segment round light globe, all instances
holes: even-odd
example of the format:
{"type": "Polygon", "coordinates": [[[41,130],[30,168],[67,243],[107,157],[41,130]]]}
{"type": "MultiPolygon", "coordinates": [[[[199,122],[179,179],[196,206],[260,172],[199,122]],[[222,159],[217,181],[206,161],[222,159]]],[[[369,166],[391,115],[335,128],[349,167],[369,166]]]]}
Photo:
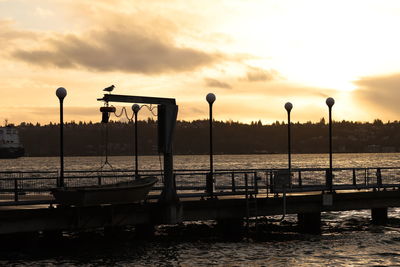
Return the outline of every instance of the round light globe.
{"type": "Polygon", "coordinates": [[[335,100],[331,97],[330,97],[326,99],[326,104],[329,106],[327,107],[331,107],[335,104],[335,100]]]}
{"type": "Polygon", "coordinates": [[[140,108],[141,107],[137,104],[133,104],[132,107],[132,111],[135,113],[139,112],[140,108]]]}
{"type": "Polygon", "coordinates": [[[61,100],[62,100],[66,97],[67,93],[66,89],[62,87],[61,87],[57,89],[56,92],[56,96],[61,100]]]}
{"type": "Polygon", "coordinates": [[[292,103],[288,102],[284,105],[284,106],[287,111],[290,112],[291,111],[293,107],[292,103]]]}
{"type": "Polygon", "coordinates": [[[206,99],[209,104],[213,104],[215,102],[216,98],[216,97],[213,93],[209,93],[208,95],[207,93],[206,99]]]}

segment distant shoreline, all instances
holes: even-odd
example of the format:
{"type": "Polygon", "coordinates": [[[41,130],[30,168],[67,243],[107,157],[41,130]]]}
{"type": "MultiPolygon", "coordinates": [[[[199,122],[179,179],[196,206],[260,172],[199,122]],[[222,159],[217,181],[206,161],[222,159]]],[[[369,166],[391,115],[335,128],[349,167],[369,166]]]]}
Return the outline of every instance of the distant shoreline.
{"type": "MultiPolygon", "coordinates": [[[[285,154],[288,148],[287,125],[278,122],[272,125],[252,124],[245,124],[230,122],[220,122],[216,121],[213,133],[213,149],[215,155],[232,154],[285,154]]],[[[132,125],[119,122],[109,122],[108,127],[109,133],[106,139],[104,125],[98,124],[81,124],[71,123],[66,125],[64,133],[64,155],[75,156],[93,156],[104,155],[107,146],[108,155],[132,155],[134,151],[134,137],[132,129],[132,125]]],[[[400,122],[383,123],[377,120],[376,122],[363,124],[345,121],[333,123],[333,150],[337,153],[377,153],[400,152],[400,122]]],[[[207,120],[187,122],[178,121],[173,136],[173,152],[177,155],[207,155],[209,150],[209,125],[207,120]]],[[[25,148],[25,154],[29,156],[57,156],[59,152],[59,128],[54,125],[26,125],[18,127],[21,142],[25,148]]],[[[310,154],[327,153],[329,148],[328,127],[325,122],[314,123],[293,124],[291,130],[292,154],[310,154]]],[[[156,121],[138,121],[138,153],[142,155],[157,155],[159,141],[156,121]]]]}
{"type": "MultiPolygon", "coordinates": [[[[214,156],[233,155],[283,155],[287,155],[287,153],[228,153],[215,153],[214,156]]],[[[335,155],[346,154],[400,154],[400,152],[334,152],[333,154],[335,155]]],[[[103,155],[65,155],[65,157],[106,157],[103,155]]],[[[330,154],[328,152],[324,153],[317,152],[315,153],[291,153],[291,155],[313,155],[318,154],[322,155],[326,155],[330,154]]],[[[176,153],[178,154],[174,154],[174,156],[209,156],[209,154],[180,154],[176,153]]],[[[47,156],[23,156],[26,158],[36,158],[55,157],[59,157],[59,155],[49,155],[47,156]]],[[[107,155],[110,157],[132,157],[135,155],[107,155]]],[[[162,154],[142,154],[144,155],[139,155],[139,157],[148,156],[162,156],[162,154]]],[[[7,160],[11,160],[9,159],[4,159],[7,160]]]]}

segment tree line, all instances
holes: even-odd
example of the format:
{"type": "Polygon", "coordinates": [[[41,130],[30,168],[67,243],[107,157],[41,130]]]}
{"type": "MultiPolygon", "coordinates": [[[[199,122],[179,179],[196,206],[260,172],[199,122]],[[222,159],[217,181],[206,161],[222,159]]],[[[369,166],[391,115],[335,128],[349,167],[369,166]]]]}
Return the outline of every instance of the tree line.
{"type": "MultiPolygon", "coordinates": [[[[261,121],[246,123],[231,121],[214,121],[213,126],[213,133],[214,153],[221,154],[287,153],[287,123],[278,121],[264,126],[261,121]]],[[[73,122],[65,123],[64,132],[64,150],[66,156],[92,156],[105,155],[107,149],[108,155],[132,155],[134,150],[134,124],[125,122],[111,121],[107,124],[87,122],[73,122]]],[[[373,122],[334,121],[332,125],[333,129],[333,152],[400,152],[400,121],[384,122],[378,119],[373,122]]],[[[56,156],[59,152],[59,125],[52,123],[44,125],[28,123],[22,123],[16,126],[19,130],[20,138],[25,148],[27,156],[56,156]]],[[[175,154],[207,154],[209,150],[209,120],[195,120],[193,121],[177,121],[174,138],[173,148],[175,154]]],[[[324,153],[328,151],[328,126],[323,117],[319,122],[291,123],[292,153],[324,153]]],[[[138,150],[140,155],[152,155],[157,154],[157,122],[151,119],[138,121],[138,150]]]]}

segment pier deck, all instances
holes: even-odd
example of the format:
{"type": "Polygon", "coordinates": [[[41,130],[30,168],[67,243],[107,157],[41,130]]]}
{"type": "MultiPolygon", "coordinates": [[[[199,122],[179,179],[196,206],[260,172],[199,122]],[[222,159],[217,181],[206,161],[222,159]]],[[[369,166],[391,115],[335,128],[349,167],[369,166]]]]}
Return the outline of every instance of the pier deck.
{"type": "MultiPolygon", "coordinates": [[[[6,233],[63,230],[73,231],[105,227],[147,224],[157,225],[165,223],[162,214],[162,206],[155,202],[140,204],[106,205],[87,207],[66,207],[50,208],[42,205],[36,206],[24,206],[4,207],[0,208],[0,234],[6,233]]],[[[181,221],[193,221],[218,220],[261,216],[282,215],[282,197],[261,198],[252,199],[257,202],[257,210],[251,210],[249,215],[247,198],[228,198],[201,200],[186,199],[179,202],[180,216],[181,221]]],[[[337,193],[332,195],[332,205],[323,205],[323,198],[321,194],[286,196],[286,214],[297,214],[367,209],[395,207],[400,207],[400,190],[390,191],[362,192],[352,193],[337,193]]]]}
{"type": "MultiPolygon", "coordinates": [[[[53,173],[2,172],[0,180],[0,234],[45,231],[76,231],[104,227],[168,224],[172,224],[184,221],[223,220],[233,220],[253,217],[289,214],[318,214],[322,212],[367,209],[382,211],[390,207],[400,207],[400,168],[366,168],[362,169],[344,168],[335,170],[335,177],[332,188],[326,185],[325,169],[294,169],[290,183],[284,189],[274,186],[275,177],[279,170],[223,170],[215,173],[216,186],[212,198],[207,190],[205,178],[207,173],[201,170],[193,171],[175,171],[176,190],[178,198],[173,204],[159,201],[162,185],[156,185],[146,201],[142,203],[118,205],[107,204],[87,207],[66,207],[57,205],[49,192],[56,184],[57,175],[53,173]]],[[[99,184],[132,178],[132,171],[113,171],[113,173],[80,172],[72,172],[65,177],[67,184],[74,186],[93,183],[99,184]]],[[[157,175],[154,173],[148,172],[141,175],[157,175]]]]}

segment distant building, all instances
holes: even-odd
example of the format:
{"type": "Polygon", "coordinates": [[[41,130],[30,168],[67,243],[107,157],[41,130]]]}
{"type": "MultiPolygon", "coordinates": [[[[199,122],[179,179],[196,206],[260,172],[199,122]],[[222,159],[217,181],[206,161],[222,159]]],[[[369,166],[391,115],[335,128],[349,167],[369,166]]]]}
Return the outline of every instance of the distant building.
{"type": "Polygon", "coordinates": [[[393,146],[384,146],[383,148],[382,146],[381,152],[388,153],[396,152],[396,148],[393,146]]]}
{"type": "Polygon", "coordinates": [[[380,145],[376,145],[372,144],[374,145],[368,145],[366,148],[366,152],[373,153],[377,153],[381,152],[381,147],[380,145]]]}

